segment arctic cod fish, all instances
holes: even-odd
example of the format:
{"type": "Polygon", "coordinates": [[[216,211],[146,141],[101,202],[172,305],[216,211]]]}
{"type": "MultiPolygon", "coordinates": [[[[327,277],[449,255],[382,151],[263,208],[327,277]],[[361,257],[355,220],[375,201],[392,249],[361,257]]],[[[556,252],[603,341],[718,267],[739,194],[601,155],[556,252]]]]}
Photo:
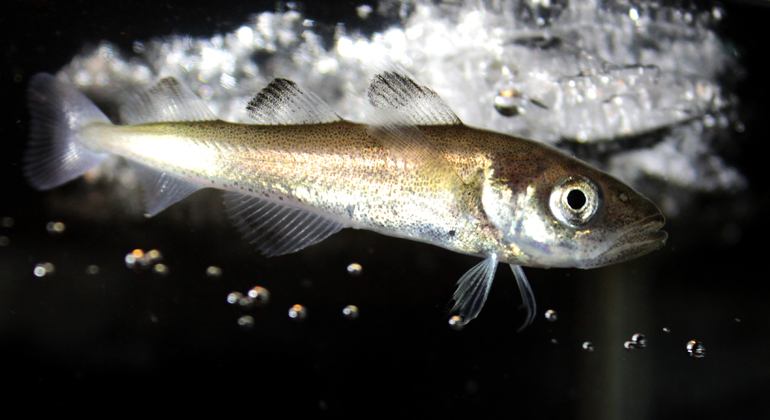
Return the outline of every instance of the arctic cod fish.
{"type": "Polygon", "coordinates": [[[666,239],[663,215],[654,204],[618,180],[551,147],[530,140],[465,126],[434,91],[395,71],[375,75],[367,92],[371,110],[367,125],[343,120],[316,95],[283,78],[273,80],[249,102],[247,109],[256,124],[239,124],[219,120],[201,99],[174,78],[165,78],[127,102],[121,109],[122,125],[114,125],[82,92],[46,73],[33,76],[27,95],[31,117],[30,143],[25,156],[25,174],[32,185],[45,191],[79,177],[111,155],[120,155],[135,167],[142,184],[148,216],[156,214],[201,188],[223,189],[227,211],[240,233],[266,257],[296,252],[348,227],[429,243],[484,259],[460,278],[451,311],[463,325],[476,317],[484,305],[499,262],[511,264],[527,310],[526,326],[534,320],[536,301],[521,266],[592,268],[626,261],[661,247],[666,239]]]}

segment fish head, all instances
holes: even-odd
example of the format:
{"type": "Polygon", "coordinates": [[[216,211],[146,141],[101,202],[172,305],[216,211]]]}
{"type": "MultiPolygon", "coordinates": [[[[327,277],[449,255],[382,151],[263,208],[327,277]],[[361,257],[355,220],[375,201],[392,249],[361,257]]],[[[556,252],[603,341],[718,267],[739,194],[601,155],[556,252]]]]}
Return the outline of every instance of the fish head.
{"type": "Polygon", "coordinates": [[[555,149],[538,145],[526,154],[526,159],[499,159],[491,168],[483,186],[482,201],[485,213],[498,230],[516,262],[529,266],[593,268],[630,260],[662,247],[667,239],[667,233],[660,230],[665,222],[664,216],[655,204],[619,180],[555,149]]]}

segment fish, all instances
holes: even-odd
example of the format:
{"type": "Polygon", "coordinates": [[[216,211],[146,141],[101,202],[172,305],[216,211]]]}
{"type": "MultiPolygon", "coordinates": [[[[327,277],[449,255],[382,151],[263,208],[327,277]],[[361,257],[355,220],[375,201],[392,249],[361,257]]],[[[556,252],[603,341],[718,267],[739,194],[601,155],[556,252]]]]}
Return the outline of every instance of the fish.
{"type": "Polygon", "coordinates": [[[573,267],[586,269],[624,262],[662,247],[667,239],[664,216],[655,204],[621,181],[557,149],[536,141],[464,125],[437,93],[400,71],[382,71],[373,77],[367,92],[369,112],[365,124],[344,120],[312,92],[285,78],[275,78],[249,101],[246,109],[254,124],[233,123],[218,119],[204,101],[174,77],[162,77],[156,84],[131,96],[120,109],[120,124],[115,124],[77,88],[44,72],[31,77],[27,99],[30,116],[29,144],[24,156],[24,175],[36,189],[48,190],[78,178],[110,156],[121,156],[134,168],[142,186],[147,216],[153,216],[202,188],[223,189],[226,210],[240,234],[266,257],[290,254],[317,243],[344,228],[364,229],[390,236],[423,242],[484,259],[459,278],[449,311],[459,326],[477,318],[488,296],[499,262],[511,265],[527,314],[521,329],[532,323],[537,312],[534,294],[522,267],[573,267]]]}

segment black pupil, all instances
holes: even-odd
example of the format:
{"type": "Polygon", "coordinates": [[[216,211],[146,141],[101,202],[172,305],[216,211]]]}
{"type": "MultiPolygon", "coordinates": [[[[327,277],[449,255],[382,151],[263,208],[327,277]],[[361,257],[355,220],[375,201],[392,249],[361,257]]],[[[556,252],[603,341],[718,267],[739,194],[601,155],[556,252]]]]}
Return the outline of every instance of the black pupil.
{"type": "Polygon", "coordinates": [[[568,193],[567,198],[567,202],[570,207],[575,210],[581,209],[586,203],[587,199],[585,195],[582,191],[578,190],[573,190],[568,193]]]}

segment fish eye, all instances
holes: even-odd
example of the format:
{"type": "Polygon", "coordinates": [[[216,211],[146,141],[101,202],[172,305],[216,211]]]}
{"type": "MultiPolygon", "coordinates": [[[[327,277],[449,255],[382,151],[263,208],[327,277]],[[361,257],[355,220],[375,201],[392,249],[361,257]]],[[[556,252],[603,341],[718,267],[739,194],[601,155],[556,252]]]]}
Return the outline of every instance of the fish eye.
{"type": "Polygon", "coordinates": [[[584,225],[589,222],[596,213],[599,207],[601,201],[600,190],[594,182],[583,176],[570,176],[557,184],[551,193],[549,203],[552,214],[560,221],[572,227],[579,227],[584,225]]]}

